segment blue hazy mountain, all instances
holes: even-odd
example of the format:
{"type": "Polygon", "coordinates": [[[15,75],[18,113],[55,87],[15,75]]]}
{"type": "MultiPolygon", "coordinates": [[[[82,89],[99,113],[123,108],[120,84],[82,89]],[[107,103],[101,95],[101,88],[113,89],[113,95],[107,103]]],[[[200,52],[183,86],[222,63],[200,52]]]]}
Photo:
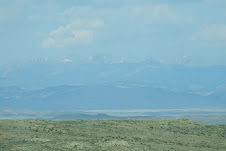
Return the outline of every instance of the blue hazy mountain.
{"type": "Polygon", "coordinates": [[[90,62],[48,62],[28,63],[20,65],[10,65],[0,66],[0,86],[16,86],[27,89],[37,89],[60,85],[79,85],[102,84],[122,83],[128,85],[134,84],[155,85],[158,87],[165,87],[175,89],[175,90],[188,89],[194,90],[209,89],[208,91],[215,91],[216,88],[226,88],[226,66],[211,66],[203,67],[189,66],[182,64],[164,64],[151,60],[146,60],[141,62],[131,63],[126,62],[112,63],[109,61],[104,60],[100,57],[96,57],[90,62]]]}
{"type": "Polygon", "coordinates": [[[182,91],[175,92],[169,89],[157,88],[150,87],[128,86],[99,85],[79,86],[70,86],[64,85],[62,86],[51,87],[47,88],[38,90],[24,90],[14,87],[5,87],[0,89],[0,105],[2,109],[15,109],[38,110],[80,110],[123,109],[148,109],[150,108],[155,109],[166,108],[164,109],[177,108],[222,108],[226,107],[225,101],[226,93],[218,92],[211,94],[207,95],[203,95],[182,91]]]}
{"type": "Polygon", "coordinates": [[[204,67],[190,66],[183,64],[165,64],[151,60],[147,60],[139,62],[113,62],[106,60],[99,56],[86,62],[71,62],[71,60],[66,60],[66,62],[50,62],[42,61],[34,63],[29,63],[17,65],[5,65],[0,67],[0,108],[28,109],[47,110],[45,109],[56,110],[75,110],[98,109],[129,109],[162,108],[219,108],[226,107],[226,66],[208,66],[204,67]]]}

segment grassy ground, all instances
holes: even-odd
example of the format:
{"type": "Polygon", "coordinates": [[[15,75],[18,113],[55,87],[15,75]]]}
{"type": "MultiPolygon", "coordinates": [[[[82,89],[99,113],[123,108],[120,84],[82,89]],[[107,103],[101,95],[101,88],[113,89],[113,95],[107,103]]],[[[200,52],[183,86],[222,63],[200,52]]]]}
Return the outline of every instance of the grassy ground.
{"type": "Polygon", "coordinates": [[[210,125],[198,123],[184,119],[179,120],[82,120],[60,121],[29,120],[0,120],[0,151],[73,151],[77,150],[86,151],[99,151],[103,150],[110,151],[147,151],[151,150],[156,151],[213,151],[217,150],[224,151],[226,150],[226,125],[210,125]]]}

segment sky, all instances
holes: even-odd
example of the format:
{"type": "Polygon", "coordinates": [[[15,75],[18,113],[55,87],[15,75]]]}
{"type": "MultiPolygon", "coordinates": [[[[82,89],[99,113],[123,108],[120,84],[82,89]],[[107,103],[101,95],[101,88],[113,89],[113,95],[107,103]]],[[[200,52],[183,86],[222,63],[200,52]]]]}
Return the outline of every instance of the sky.
{"type": "Polygon", "coordinates": [[[68,62],[73,61],[73,58],[89,58],[96,55],[104,55],[121,58],[122,57],[127,58],[144,59],[151,58],[166,63],[178,64],[178,60],[188,59],[193,66],[212,65],[226,65],[226,0],[84,0],[69,0],[65,1],[55,0],[47,0],[43,1],[37,0],[0,0],[0,65],[9,64],[17,64],[23,62],[29,62],[33,60],[44,59],[63,59],[68,62]]]}

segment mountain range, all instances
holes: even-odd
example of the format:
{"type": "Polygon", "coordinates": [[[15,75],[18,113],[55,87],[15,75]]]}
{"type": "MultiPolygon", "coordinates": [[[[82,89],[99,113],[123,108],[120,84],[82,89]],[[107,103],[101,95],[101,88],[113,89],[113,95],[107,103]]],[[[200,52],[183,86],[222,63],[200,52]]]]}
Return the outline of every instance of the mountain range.
{"type": "Polygon", "coordinates": [[[146,109],[150,108],[154,109],[167,108],[221,108],[226,107],[226,77],[226,66],[192,66],[184,64],[166,64],[151,60],[147,60],[139,62],[117,62],[119,63],[105,62],[99,58],[93,61],[80,63],[71,61],[61,62],[48,62],[44,61],[36,63],[31,63],[16,65],[4,65],[0,66],[0,108],[8,109],[9,108],[16,109],[47,110],[75,110],[110,109],[146,109]]]}
{"type": "Polygon", "coordinates": [[[225,101],[226,93],[217,92],[209,95],[203,95],[191,93],[184,91],[175,92],[168,89],[156,88],[151,87],[127,86],[99,85],[73,86],[65,85],[60,86],[52,87],[36,90],[27,90],[21,89],[17,87],[2,87],[0,90],[0,107],[3,109],[15,109],[38,110],[102,110],[109,109],[107,110],[128,109],[167,109],[190,108],[225,108],[226,106],[225,101]]]}

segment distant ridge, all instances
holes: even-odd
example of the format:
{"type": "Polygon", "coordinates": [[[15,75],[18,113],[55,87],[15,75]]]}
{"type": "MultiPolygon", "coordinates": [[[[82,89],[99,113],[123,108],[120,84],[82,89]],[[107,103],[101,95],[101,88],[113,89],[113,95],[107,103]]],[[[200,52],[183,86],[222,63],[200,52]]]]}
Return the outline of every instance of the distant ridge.
{"type": "Polygon", "coordinates": [[[60,86],[52,87],[36,90],[26,90],[15,87],[0,87],[0,109],[14,109],[37,110],[109,110],[132,109],[160,109],[201,108],[225,108],[226,106],[225,102],[226,94],[221,92],[216,92],[210,95],[202,95],[194,93],[183,91],[176,92],[166,88],[157,88],[150,86],[146,86],[142,87],[138,86],[130,86],[130,85],[121,87],[117,85],[93,85],[75,86],[64,85],[60,86]]]}

